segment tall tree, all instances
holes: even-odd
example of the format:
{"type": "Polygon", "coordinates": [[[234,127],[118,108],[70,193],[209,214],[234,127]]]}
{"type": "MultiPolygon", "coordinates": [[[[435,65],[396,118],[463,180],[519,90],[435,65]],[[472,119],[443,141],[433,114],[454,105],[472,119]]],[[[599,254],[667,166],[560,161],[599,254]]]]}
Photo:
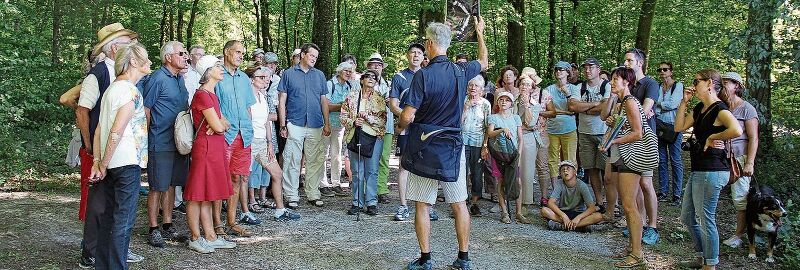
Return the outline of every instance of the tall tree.
{"type": "Polygon", "coordinates": [[[289,45],[288,31],[287,18],[287,0],[282,0],[281,7],[281,14],[283,34],[284,48],[285,56],[287,60],[287,65],[291,65],[291,60],[290,51],[291,49],[289,45]]]}
{"type": "MultiPolygon", "coordinates": [[[[637,32],[635,40],[635,47],[647,53],[649,52],[650,39],[654,15],[655,14],[656,0],[643,0],[640,14],[638,23],[637,32]]],[[[644,64],[645,71],[647,67],[647,61],[644,64]]]]}
{"type": "Polygon", "coordinates": [[[578,37],[579,29],[578,24],[579,16],[578,12],[579,0],[572,0],[573,5],[572,18],[572,22],[571,41],[571,60],[574,64],[578,62],[578,37]]]}
{"type": "Polygon", "coordinates": [[[262,34],[261,33],[262,39],[262,44],[266,50],[274,52],[273,40],[270,29],[270,21],[269,14],[270,16],[269,7],[269,0],[261,0],[259,5],[261,9],[260,16],[260,22],[262,34]]]}
{"type": "Polygon", "coordinates": [[[508,33],[506,63],[516,67],[516,68],[520,69],[525,66],[525,27],[523,23],[525,16],[524,0],[508,0],[511,4],[513,8],[513,14],[509,18],[507,22],[507,29],[508,33]]]}
{"type": "Polygon", "coordinates": [[[335,0],[313,0],[313,18],[312,42],[318,45],[320,49],[316,67],[326,74],[329,74],[333,73],[333,67],[331,59],[331,53],[333,48],[332,43],[333,43],[335,11],[335,0]]]}
{"type": "Polygon", "coordinates": [[[53,65],[57,65],[61,63],[60,58],[60,51],[61,29],[61,6],[58,0],[54,0],[52,4],[53,4],[52,14],[53,18],[52,36],[51,51],[51,62],[53,65]]]}
{"type": "Polygon", "coordinates": [[[547,51],[548,63],[546,69],[549,69],[553,67],[555,63],[555,56],[556,34],[556,10],[555,6],[556,4],[556,0],[549,0],[548,3],[549,22],[550,22],[549,28],[548,41],[548,47],[547,51]]]}
{"type": "Polygon", "coordinates": [[[177,33],[177,39],[175,40],[182,41],[183,39],[183,35],[184,15],[185,11],[183,8],[183,0],[178,0],[178,2],[176,6],[178,15],[177,18],[177,25],[176,29],[177,33]]]}
{"type": "Polygon", "coordinates": [[[193,40],[192,42],[193,29],[196,16],[196,15],[198,11],[198,1],[200,0],[193,0],[190,16],[186,31],[186,45],[187,47],[191,47],[193,40]]]}
{"type": "Polygon", "coordinates": [[[771,89],[772,85],[771,78],[773,51],[773,30],[774,20],[778,14],[778,9],[783,1],[777,0],[750,0],[748,3],[748,14],[746,32],[746,42],[747,46],[746,55],[747,64],[746,65],[747,87],[750,91],[757,102],[757,107],[764,118],[760,123],[759,130],[759,139],[760,143],[759,151],[768,151],[766,153],[773,149],[774,144],[772,123],[771,102],[771,89]]]}

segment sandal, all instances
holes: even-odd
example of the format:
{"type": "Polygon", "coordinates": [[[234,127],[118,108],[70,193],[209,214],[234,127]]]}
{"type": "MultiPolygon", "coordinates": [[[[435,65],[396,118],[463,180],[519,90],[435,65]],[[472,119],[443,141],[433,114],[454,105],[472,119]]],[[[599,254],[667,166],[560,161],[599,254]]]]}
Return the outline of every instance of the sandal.
{"type": "Polygon", "coordinates": [[[265,211],[262,207],[262,206],[257,203],[252,203],[248,205],[248,209],[250,212],[257,213],[264,213],[265,211]]]}
{"type": "Polygon", "coordinates": [[[241,237],[249,237],[253,234],[238,224],[235,225],[231,226],[229,229],[232,233],[241,237]]]}
{"type": "Polygon", "coordinates": [[[611,258],[614,261],[621,261],[626,259],[631,252],[632,251],[628,248],[626,248],[621,251],[617,253],[612,255],[611,258]]]}
{"type": "Polygon", "coordinates": [[[214,227],[215,234],[218,236],[226,236],[227,234],[223,225],[219,225],[219,226],[214,227]]]}
{"type": "Polygon", "coordinates": [[[646,261],[644,258],[638,257],[632,254],[629,254],[624,260],[616,262],[614,266],[618,268],[630,268],[645,267],[646,265],[646,261]],[[630,260],[632,259],[633,261],[630,260]]]}
{"type": "Polygon", "coordinates": [[[276,203],[273,201],[269,199],[265,199],[260,201],[260,206],[261,204],[262,208],[266,208],[275,209],[276,207],[276,203]]]}

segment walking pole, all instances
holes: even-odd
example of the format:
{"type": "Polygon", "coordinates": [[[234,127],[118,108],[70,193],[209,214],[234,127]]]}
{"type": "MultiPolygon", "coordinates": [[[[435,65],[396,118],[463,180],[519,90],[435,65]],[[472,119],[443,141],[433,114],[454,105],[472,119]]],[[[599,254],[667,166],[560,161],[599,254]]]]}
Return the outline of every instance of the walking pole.
{"type": "MultiPolygon", "coordinates": [[[[364,186],[364,179],[359,177],[360,181],[360,186],[358,187],[357,196],[357,204],[360,204],[361,204],[360,199],[366,196],[362,196],[362,188],[364,186]]],[[[360,154],[361,152],[361,145],[360,140],[357,144],[358,152],[356,155],[358,160],[357,163],[356,167],[357,169],[360,164],[362,164],[362,158],[360,154]]],[[[360,215],[361,211],[358,211],[356,215],[357,218],[356,221],[360,221],[360,215]]],[[[357,205],[357,207],[361,208],[361,206],[357,205]]],[[[355,134],[356,137],[359,134],[355,134]]],[[[363,194],[365,194],[364,190],[363,194]]],[[[365,165],[364,168],[366,167],[365,165]]]]}

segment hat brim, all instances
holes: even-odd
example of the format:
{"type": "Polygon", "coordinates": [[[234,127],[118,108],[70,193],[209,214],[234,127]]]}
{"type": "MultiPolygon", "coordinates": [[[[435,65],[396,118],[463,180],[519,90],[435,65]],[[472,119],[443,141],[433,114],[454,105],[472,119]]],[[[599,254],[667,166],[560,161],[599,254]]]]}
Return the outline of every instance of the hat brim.
{"type": "Polygon", "coordinates": [[[364,61],[364,65],[365,67],[372,63],[380,63],[382,64],[384,68],[388,66],[388,64],[384,62],[376,61],[364,61]]]}
{"type": "Polygon", "coordinates": [[[123,29],[115,32],[107,36],[93,47],[92,52],[93,55],[97,55],[101,51],[103,46],[112,40],[118,37],[124,36],[128,36],[132,39],[134,39],[138,37],[138,33],[132,31],[127,29],[123,29]]]}

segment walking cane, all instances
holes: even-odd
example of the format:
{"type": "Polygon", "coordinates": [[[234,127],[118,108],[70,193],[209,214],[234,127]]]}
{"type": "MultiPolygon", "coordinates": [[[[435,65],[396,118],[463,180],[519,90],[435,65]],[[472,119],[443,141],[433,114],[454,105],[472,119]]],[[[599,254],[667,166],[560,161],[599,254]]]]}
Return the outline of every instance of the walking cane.
{"type": "MultiPolygon", "coordinates": [[[[358,189],[357,193],[358,199],[362,199],[364,200],[364,204],[366,204],[366,198],[365,178],[364,180],[363,177],[358,179],[360,179],[360,186],[358,189]]],[[[356,144],[358,149],[357,158],[357,163],[356,167],[358,168],[359,165],[362,164],[361,147],[362,146],[360,142],[360,141],[356,144]]],[[[358,211],[356,215],[356,221],[360,221],[360,215],[361,211],[358,211]]],[[[358,204],[361,204],[360,201],[362,200],[357,200],[358,204]]],[[[359,209],[362,208],[360,207],[362,206],[358,205],[359,209]]],[[[365,169],[366,165],[362,170],[365,169]]],[[[358,136],[357,134],[354,136],[358,136]]]]}

